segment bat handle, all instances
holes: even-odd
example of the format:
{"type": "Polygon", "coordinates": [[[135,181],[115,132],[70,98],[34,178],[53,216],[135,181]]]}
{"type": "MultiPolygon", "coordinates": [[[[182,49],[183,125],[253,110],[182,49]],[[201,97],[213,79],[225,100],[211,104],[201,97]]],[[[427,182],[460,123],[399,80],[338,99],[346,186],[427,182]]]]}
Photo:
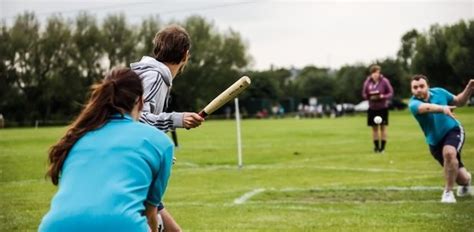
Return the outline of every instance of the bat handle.
{"type": "Polygon", "coordinates": [[[199,112],[198,115],[202,117],[203,118],[205,118],[209,115],[203,110],[199,112]]]}

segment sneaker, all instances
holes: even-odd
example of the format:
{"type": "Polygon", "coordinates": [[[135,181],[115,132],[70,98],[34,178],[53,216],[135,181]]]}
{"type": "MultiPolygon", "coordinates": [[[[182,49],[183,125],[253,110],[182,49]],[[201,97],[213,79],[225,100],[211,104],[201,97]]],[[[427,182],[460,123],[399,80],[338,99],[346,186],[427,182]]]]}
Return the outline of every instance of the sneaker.
{"type": "Polygon", "coordinates": [[[456,203],[456,201],[453,191],[444,191],[442,195],[441,203],[456,203]]]}
{"type": "Polygon", "coordinates": [[[470,173],[468,173],[469,177],[469,181],[467,185],[459,185],[457,191],[457,196],[459,197],[463,197],[470,196],[474,195],[474,193],[472,189],[471,182],[472,178],[470,173]]]}

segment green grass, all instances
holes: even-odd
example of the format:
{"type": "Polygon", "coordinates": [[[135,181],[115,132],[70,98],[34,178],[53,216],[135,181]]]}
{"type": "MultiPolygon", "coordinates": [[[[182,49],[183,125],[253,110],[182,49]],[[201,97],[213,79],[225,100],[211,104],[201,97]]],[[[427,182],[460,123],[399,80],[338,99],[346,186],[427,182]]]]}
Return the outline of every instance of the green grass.
{"type": "MultiPolygon", "coordinates": [[[[443,184],[442,169],[430,155],[422,133],[414,119],[406,112],[391,112],[387,150],[383,155],[373,153],[369,127],[365,127],[365,115],[333,119],[294,119],[242,120],[244,164],[242,169],[237,169],[235,121],[208,120],[200,129],[178,131],[181,147],[175,152],[178,160],[174,167],[165,199],[167,208],[186,231],[240,231],[244,230],[263,231],[474,231],[474,198],[458,198],[458,204],[448,205],[439,203],[443,184]],[[234,204],[234,200],[256,189],[262,190],[241,204],[234,204]],[[427,188],[413,188],[420,185],[427,188]]],[[[47,148],[60,137],[66,128],[22,129],[0,129],[0,231],[34,231],[48,209],[50,200],[56,189],[44,178],[47,148]]],[[[474,116],[474,108],[464,108],[456,111],[458,117],[465,127],[467,138],[463,151],[463,161],[468,168],[474,170],[474,116]]]]}

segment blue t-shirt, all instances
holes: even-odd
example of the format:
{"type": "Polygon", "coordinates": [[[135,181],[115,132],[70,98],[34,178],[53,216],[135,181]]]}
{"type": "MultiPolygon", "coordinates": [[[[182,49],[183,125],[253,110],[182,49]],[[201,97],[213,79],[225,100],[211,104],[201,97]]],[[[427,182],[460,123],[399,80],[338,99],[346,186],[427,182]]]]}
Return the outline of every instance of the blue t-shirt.
{"type": "Polygon", "coordinates": [[[458,121],[451,117],[442,113],[429,113],[419,114],[418,111],[419,106],[423,103],[428,103],[440,105],[449,105],[454,100],[454,95],[442,88],[430,88],[429,91],[430,96],[428,102],[425,102],[424,100],[416,98],[413,96],[410,100],[409,104],[409,108],[411,112],[418,122],[422,129],[425,135],[427,143],[434,146],[441,141],[448,131],[455,127],[461,125],[458,121]]]}
{"type": "Polygon", "coordinates": [[[134,121],[126,114],[124,118],[118,117],[113,118],[101,128],[87,133],[77,141],[70,151],[63,165],[58,190],[52,201],[50,211],[44,216],[38,231],[149,231],[146,218],[143,214],[145,207],[143,203],[148,202],[156,206],[160,203],[166,188],[171,169],[173,153],[173,146],[168,136],[161,131],[148,125],[134,121]]]}

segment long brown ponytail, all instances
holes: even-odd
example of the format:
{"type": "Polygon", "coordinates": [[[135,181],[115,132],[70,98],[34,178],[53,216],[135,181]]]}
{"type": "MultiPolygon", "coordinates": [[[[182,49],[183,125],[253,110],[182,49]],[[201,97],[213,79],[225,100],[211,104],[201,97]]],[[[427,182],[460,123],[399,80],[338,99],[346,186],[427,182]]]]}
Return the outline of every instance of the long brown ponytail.
{"type": "Polygon", "coordinates": [[[108,120],[111,115],[118,113],[122,115],[126,113],[130,113],[133,109],[137,102],[137,98],[141,100],[143,89],[141,79],[133,71],[128,68],[118,68],[111,71],[109,75],[100,83],[92,86],[92,93],[87,104],[75,120],[70,126],[65,135],[54,145],[50,148],[49,155],[49,167],[47,172],[47,176],[51,177],[52,183],[58,185],[61,170],[64,162],[69,152],[75,143],[87,132],[102,127],[108,120]]]}

